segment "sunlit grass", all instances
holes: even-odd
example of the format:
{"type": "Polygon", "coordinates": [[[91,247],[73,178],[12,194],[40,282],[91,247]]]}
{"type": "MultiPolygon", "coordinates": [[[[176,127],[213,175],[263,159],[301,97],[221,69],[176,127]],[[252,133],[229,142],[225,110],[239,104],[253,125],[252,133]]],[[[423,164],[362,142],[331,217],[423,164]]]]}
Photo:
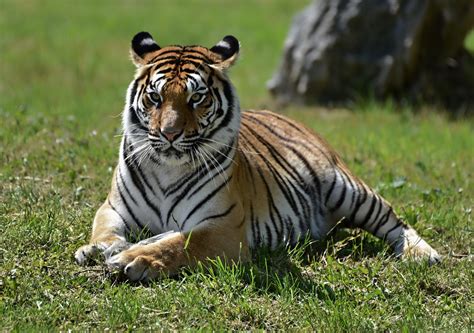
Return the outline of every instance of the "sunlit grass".
{"type": "Polygon", "coordinates": [[[466,48],[469,50],[474,54],[474,29],[471,31],[466,38],[465,43],[466,48]]]}
{"type": "MultiPolygon", "coordinates": [[[[276,330],[299,329],[333,331],[469,331],[473,326],[473,232],[472,223],[474,162],[474,123],[472,119],[450,120],[441,112],[363,101],[355,105],[352,110],[290,107],[283,112],[321,133],[342,156],[352,170],[391,201],[399,213],[445,256],[443,263],[434,267],[397,261],[382,242],[367,234],[356,232],[342,232],[327,241],[269,253],[262,249],[251,264],[227,266],[216,260],[210,267],[186,271],[176,279],[165,278],[147,285],[135,285],[118,281],[100,266],[84,269],[73,263],[72,253],[89,238],[93,215],[106,196],[117,157],[121,111],[126,87],[134,70],[128,58],[129,41],[135,32],[148,29],[161,44],[187,43],[211,45],[227,34],[235,34],[242,41],[243,55],[231,74],[246,108],[273,104],[265,89],[265,82],[276,67],[292,15],[305,5],[306,1],[205,2],[105,1],[2,1],[0,13],[0,230],[0,330],[128,330],[205,328],[217,330],[276,330]]],[[[466,42],[473,46],[472,33],[466,42]]]]}

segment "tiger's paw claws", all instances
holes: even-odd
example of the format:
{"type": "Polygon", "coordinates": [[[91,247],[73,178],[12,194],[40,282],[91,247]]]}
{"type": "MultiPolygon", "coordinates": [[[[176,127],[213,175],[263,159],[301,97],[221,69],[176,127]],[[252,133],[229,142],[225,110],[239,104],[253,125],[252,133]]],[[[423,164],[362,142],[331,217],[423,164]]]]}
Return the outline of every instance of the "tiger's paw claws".
{"type": "Polygon", "coordinates": [[[95,262],[98,256],[98,255],[101,251],[100,245],[96,244],[89,244],[82,246],[75,252],[74,256],[75,260],[79,265],[84,266],[89,265],[95,262]]]}
{"type": "Polygon", "coordinates": [[[128,280],[136,282],[146,282],[156,278],[160,273],[164,267],[161,261],[149,256],[139,255],[133,258],[124,253],[120,253],[106,260],[106,264],[111,271],[117,271],[124,274],[128,280]]]}

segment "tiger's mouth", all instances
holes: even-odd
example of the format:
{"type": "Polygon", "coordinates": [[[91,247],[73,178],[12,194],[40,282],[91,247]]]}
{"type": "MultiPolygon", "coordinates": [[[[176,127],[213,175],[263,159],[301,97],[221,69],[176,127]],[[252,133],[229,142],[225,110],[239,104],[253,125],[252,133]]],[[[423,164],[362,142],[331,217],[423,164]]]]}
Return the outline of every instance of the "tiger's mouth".
{"type": "Polygon", "coordinates": [[[175,156],[173,157],[181,158],[184,153],[184,152],[177,149],[176,147],[170,146],[169,148],[162,150],[160,150],[160,153],[166,157],[175,156]]]}
{"type": "Polygon", "coordinates": [[[152,142],[151,144],[157,157],[160,162],[172,166],[178,166],[187,163],[190,158],[190,153],[187,149],[167,143],[162,143],[152,142]]]}
{"type": "Polygon", "coordinates": [[[209,147],[211,142],[207,142],[205,138],[201,136],[185,137],[178,141],[172,143],[168,142],[155,140],[151,141],[151,145],[155,152],[156,156],[160,162],[171,166],[190,165],[193,167],[198,167],[202,164],[211,163],[215,161],[214,151],[218,148],[209,147]]]}
{"type": "Polygon", "coordinates": [[[151,143],[152,147],[154,148],[155,152],[161,155],[167,156],[182,155],[185,151],[185,150],[178,146],[173,145],[168,143],[169,144],[163,144],[151,143]]]}

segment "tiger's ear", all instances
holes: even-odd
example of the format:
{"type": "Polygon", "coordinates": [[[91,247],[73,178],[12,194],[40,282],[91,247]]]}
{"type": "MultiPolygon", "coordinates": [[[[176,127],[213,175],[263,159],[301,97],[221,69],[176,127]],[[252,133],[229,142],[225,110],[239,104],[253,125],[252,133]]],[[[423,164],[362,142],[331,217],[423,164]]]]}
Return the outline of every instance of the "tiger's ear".
{"type": "Polygon", "coordinates": [[[152,58],[154,53],[160,49],[159,45],[155,42],[152,36],[147,32],[140,32],[134,36],[131,42],[131,48],[130,52],[132,59],[133,63],[138,67],[148,64],[148,61],[152,58]]]}
{"type": "Polygon", "coordinates": [[[213,65],[213,67],[223,70],[227,69],[235,63],[238,57],[239,53],[240,44],[238,40],[234,37],[230,35],[226,36],[219,42],[216,45],[209,49],[216,56],[215,58],[217,59],[213,65]]]}

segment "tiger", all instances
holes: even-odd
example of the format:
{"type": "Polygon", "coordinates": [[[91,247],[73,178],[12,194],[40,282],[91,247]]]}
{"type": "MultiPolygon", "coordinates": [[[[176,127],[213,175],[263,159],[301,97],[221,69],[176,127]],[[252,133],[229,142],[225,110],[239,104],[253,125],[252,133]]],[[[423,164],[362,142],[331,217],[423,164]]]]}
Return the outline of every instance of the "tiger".
{"type": "Polygon", "coordinates": [[[130,54],[137,71],[128,88],[122,119],[123,134],[120,145],[118,163],[113,174],[110,192],[94,218],[90,242],[74,252],[78,264],[85,265],[101,259],[110,270],[118,271],[131,281],[150,281],[162,275],[175,275],[183,268],[219,259],[229,262],[245,262],[252,259],[252,250],[261,247],[274,248],[296,244],[304,237],[320,241],[338,226],[362,229],[387,242],[393,249],[395,256],[436,263],[441,257],[415,230],[398,217],[389,203],[350,171],[338,155],[323,138],[301,124],[280,114],[265,110],[241,111],[238,96],[227,71],[237,61],[241,43],[233,36],[226,36],[213,47],[173,45],[161,48],[148,32],[140,32],[132,38],[130,54]],[[131,242],[131,236],[146,230],[150,237],[140,241],[131,242]]]}

